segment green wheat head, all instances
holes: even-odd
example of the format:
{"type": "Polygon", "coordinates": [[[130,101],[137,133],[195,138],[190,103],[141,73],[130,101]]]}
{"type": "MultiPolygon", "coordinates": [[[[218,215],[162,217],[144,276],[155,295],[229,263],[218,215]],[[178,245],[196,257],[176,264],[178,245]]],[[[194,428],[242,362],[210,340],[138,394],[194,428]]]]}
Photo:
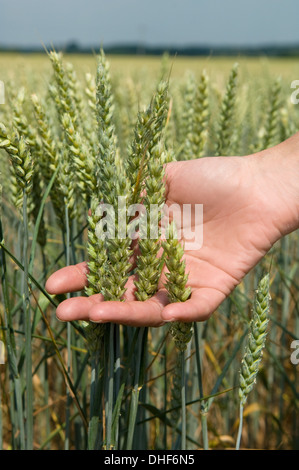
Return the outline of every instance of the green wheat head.
{"type": "MultiPolygon", "coordinates": [[[[168,238],[162,244],[165,255],[165,263],[168,270],[166,274],[167,281],[165,285],[167,290],[170,302],[185,302],[191,296],[191,288],[186,286],[188,276],[185,271],[186,264],[184,260],[182,260],[184,253],[184,249],[177,237],[174,221],[170,224],[168,238]]],[[[192,323],[177,322],[173,322],[170,331],[177,347],[181,351],[186,350],[188,344],[192,337],[192,323]]]]}
{"type": "Polygon", "coordinates": [[[153,150],[151,159],[148,167],[149,175],[145,182],[146,194],[143,203],[146,209],[146,212],[141,219],[141,226],[145,222],[144,234],[142,232],[139,240],[139,246],[140,254],[137,258],[136,274],[139,280],[135,281],[136,290],[135,295],[138,300],[145,300],[151,297],[157,290],[163,264],[158,255],[161,248],[160,238],[161,234],[159,227],[159,223],[162,217],[162,210],[165,199],[164,174],[164,166],[163,168],[164,154],[162,144],[158,144],[153,150]],[[157,233],[152,233],[154,229],[157,229],[157,233]]]}
{"type": "Polygon", "coordinates": [[[255,296],[252,319],[250,323],[248,340],[241,366],[240,377],[239,397],[241,405],[244,405],[250,392],[254,387],[261,362],[267,334],[267,328],[269,321],[270,296],[269,291],[269,273],[263,277],[259,283],[255,296]]]}
{"type": "Polygon", "coordinates": [[[225,93],[222,100],[220,112],[219,124],[219,128],[217,131],[217,147],[215,155],[220,156],[220,155],[224,156],[229,155],[234,124],[234,116],[236,104],[236,95],[237,87],[238,71],[239,67],[237,62],[232,68],[228,80],[226,87],[225,93]]]}
{"type": "Polygon", "coordinates": [[[8,154],[10,158],[14,172],[15,177],[20,188],[29,195],[32,188],[32,182],[34,170],[33,160],[31,156],[29,148],[23,136],[19,137],[16,133],[13,137],[9,135],[7,130],[5,126],[0,122],[0,148],[5,150],[8,154]]]}

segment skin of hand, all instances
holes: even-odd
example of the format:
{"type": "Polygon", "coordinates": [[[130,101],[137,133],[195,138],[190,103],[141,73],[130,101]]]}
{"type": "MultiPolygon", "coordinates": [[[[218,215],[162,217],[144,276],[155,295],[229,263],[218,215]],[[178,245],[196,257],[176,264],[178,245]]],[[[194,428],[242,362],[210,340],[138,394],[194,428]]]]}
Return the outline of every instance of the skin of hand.
{"type": "MultiPolygon", "coordinates": [[[[65,300],[59,304],[56,314],[61,321],[88,320],[101,323],[110,322],[133,326],[150,326],[157,327],[169,321],[181,321],[186,322],[207,320],[216,309],[241,281],[246,274],[254,267],[280,238],[298,228],[299,212],[299,170],[299,160],[294,154],[298,152],[299,134],[277,146],[255,154],[242,157],[207,157],[196,160],[174,162],[166,165],[166,204],[203,204],[203,246],[198,250],[185,250],[186,271],[189,276],[187,285],[192,289],[191,297],[185,303],[169,303],[164,285],[165,277],[163,272],[158,292],[151,298],[143,302],[136,300],[134,296],[135,288],[132,277],[128,280],[126,293],[123,302],[105,301],[100,293],[89,297],[75,297],[65,300]]],[[[65,267],[52,274],[47,281],[46,290],[51,294],[58,294],[82,290],[87,283],[86,274],[88,270],[86,262],[72,266],[65,267]]]]}

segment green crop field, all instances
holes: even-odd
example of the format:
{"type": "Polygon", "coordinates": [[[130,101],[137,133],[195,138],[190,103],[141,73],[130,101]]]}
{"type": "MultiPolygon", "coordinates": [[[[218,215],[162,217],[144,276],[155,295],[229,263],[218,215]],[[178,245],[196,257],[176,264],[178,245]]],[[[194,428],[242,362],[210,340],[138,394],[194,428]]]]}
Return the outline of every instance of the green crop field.
{"type": "MultiPolygon", "coordinates": [[[[195,450],[210,449],[299,449],[298,388],[298,364],[291,361],[292,342],[299,339],[299,236],[294,232],[280,240],[220,306],[208,320],[191,324],[177,322],[156,328],[109,324],[99,325],[81,321],[61,322],[55,316],[57,304],[74,294],[49,295],[45,290],[46,279],[58,268],[84,261],[89,261],[89,286],[80,295],[87,296],[101,292],[106,300],[122,300],[128,275],[136,269],[129,265],[129,240],[104,243],[96,238],[94,230],[99,218],[95,210],[101,198],[117,207],[117,194],[122,191],[135,203],[142,184],[147,188],[149,201],[163,201],[162,168],[168,162],[218,156],[245,156],[275,145],[299,130],[299,105],[291,103],[292,82],[299,79],[299,60],[293,59],[231,57],[227,58],[146,57],[67,55],[45,53],[36,55],[0,54],[0,80],[4,85],[5,104],[0,104],[0,173],[1,195],[0,232],[0,338],[4,356],[0,369],[0,449],[71,449],[195,450]],[[251,321],[257,322],[255,298],[258,287],[267,321],[267,336],[261,329],[259,338],[264,347],[263,354],[247,375],[244,368],[251,321]]],[[[136,268],[142,281],[138,285],[139,300],[144,301],[156,292],[160,266],[155,255],[160,242],[159,236],[153,243],[139,247],[144,257],[136,268]]],[[[169,294],[181,301],[185,300],[184,264],[180,263],[180,249],[175,245],[164,249],[175,274],[169,281],[169,294]]]]}

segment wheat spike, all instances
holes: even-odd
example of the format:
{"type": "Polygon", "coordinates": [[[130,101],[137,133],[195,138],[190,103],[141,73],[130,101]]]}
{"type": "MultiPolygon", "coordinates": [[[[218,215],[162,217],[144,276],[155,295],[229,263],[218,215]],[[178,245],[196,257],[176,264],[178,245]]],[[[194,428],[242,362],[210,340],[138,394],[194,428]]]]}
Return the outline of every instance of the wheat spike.
{"type": "Polygon", "coordinates": [[[241,404],[244,405],[250,392],[254,386],[258,372],[265,344],[267,333],[267,328],[269,320],[270,294],[269,293],[269,273],[260,280],[255,296],[253,311],[253,316],[250,323],[248,342],[242,362],[241,366],[239,395],[241,404]]]}

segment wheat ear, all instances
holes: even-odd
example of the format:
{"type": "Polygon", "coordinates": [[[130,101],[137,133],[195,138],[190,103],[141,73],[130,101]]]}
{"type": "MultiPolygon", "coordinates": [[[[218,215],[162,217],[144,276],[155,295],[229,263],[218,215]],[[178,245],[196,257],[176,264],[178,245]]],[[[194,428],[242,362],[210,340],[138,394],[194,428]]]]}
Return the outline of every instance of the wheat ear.
{"type": "Polygon", "coordinates": [[[265,133],[263,139],[262,145],[262,149],[265,149],[269,147],[273,146],[278,143],[280,135],[279,134],[279,115],[281,107],[281,81],[280,77],[278,77],[271,88],[270,93],[270,98],[269,109],[265,126],[265,133]]]}
{"type": "MultiPolygon", "coordinates": [[[[188,279],[188,275],[185,272],[186,265],[184,260],[182,260],[184,253],[184,249],[177,237],[174,221],[170,225],[167,240],[162,243],[165,255],[165,263],[169,272],[166,273],[167,281],[165,285],[166,289],[167,289],[170,302],[185,302],[190,297],[191,291],[190,287],[186,288],[186,284],[188,279]]],[[[192,336],[192,323],[177,322],[173,322],[170,330],[176,345],[179,350],[182,351],[186,350],[188,342],[189,342],[192,336]]]]}
{"type": "Polygon", "coordinates": [[[207,130],[209,118],[209,97],[208,86],[209,82],[208,75],[204,69],[197,84],[194,103],[194,122],[193,131],[191,135],[191,141],[193,152],[193,158],[199,158],[203,156],[204,151],[207,140],[208,134],[207,130]]]}
{"type": "Polygon", "coordinates": [[[6,127],[0,122],[0,148],[4,149],[9,154],[10,158],[14,171],[15,176],[18,183],[21,189],[29,196],[32,186],[32,181],[34,169],[33,165],[33,161],[27,144],[22,136],[20,138],[16,136],[12,137],[9,136],[6,127]]]}
{"type": "Polygon", "coordinates": [[[159,222],[161,220],[163,204],[165,200],[164,173],[163,165],[164,157],[162,145],[161,143],[157,145],[152,153],[152,159],[149,163],[149,175],[145,183],[146,189],[146,195],[143,203],[146,211],[141,217],[141,221],[140,225],[142,233],[139,239],[139,246],[140,254],[137,258],[136,274],[139,279],[134,282],[137,289],[135,293],[136,298],[143,301],[151,297],[157,290],[162,268],[161,259],[158,258],[158,253],[161,248],[159,222]],[[142,226],[144,221],[145,227],[142,226]]]}
{"type": "Polygon", "coordinates": [[[250,392],[254,387],[262,358],[263,352],[265,345],[267,333],[267,328],[269,320],[270,297],[269,290],[269,274],[266,274],[260,281],[255,296],[253,310],[253,315],[249,327],[248,341],[243,359],[241,364],[239,393],[240,403],[240,422],[236,448],[239,448],[241,437],[242,428],[243,408],[250,392]]]}
{"type": "Polygon", "coordinates": [[[224,156],[229,154],[232,136],[233,122],[234,115],[236,103],[236,93],[238,74],[238,63],[235,63],[231,70],[228,80],[224,96],[221,104],[220,117],[216,155],[219,156],[221,155],[224,156]]]}

